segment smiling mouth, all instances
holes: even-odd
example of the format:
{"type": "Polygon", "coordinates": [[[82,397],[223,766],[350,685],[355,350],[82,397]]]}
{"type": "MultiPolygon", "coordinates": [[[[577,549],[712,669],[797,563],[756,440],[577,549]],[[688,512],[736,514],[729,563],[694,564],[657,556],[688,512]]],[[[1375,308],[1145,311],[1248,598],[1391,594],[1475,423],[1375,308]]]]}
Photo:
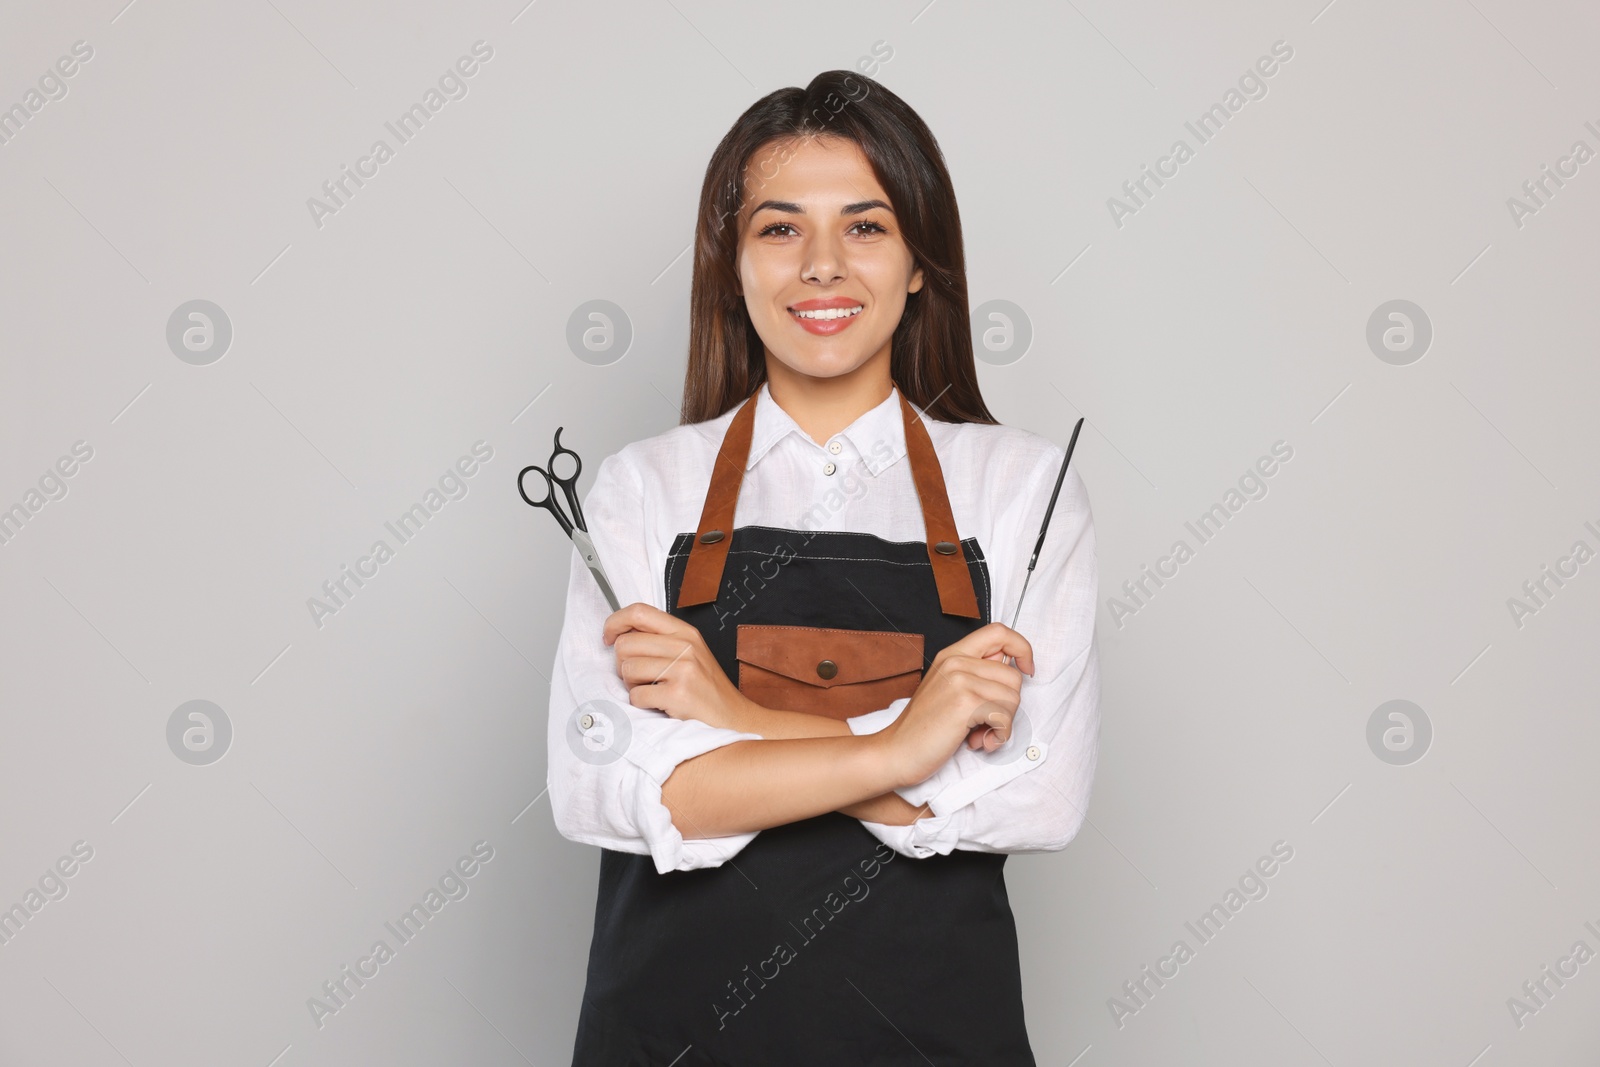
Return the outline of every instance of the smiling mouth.
{"type": "Polygon", "coordinates": [[[830,320],[848,318],[860,313],[863,309],[862,304],[846,308],[834,308],[811,310],[801,310],[789,309],[790,313],[799,318],[811,320],[830,320]]]}

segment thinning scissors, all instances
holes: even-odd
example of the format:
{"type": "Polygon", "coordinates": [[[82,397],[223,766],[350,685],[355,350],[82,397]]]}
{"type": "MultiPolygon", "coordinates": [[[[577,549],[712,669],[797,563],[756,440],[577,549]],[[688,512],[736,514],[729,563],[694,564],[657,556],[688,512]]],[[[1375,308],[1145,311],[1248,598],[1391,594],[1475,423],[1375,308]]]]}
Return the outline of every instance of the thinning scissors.
{"type": "MultiPolygon", "coordinates": [[[[1073,429],[1056,482],[1042,521],[1041,528],[1026,570],[1025,579],[1012,619],[1011,628],[1015,628],[1031,577],[1041,552],[1061,487],[1085,418],[1080,417],[1073,429]]],[[[1009,665],[1013,662],[1012,657],[1004,656],[1002,661],[1009,665]]]]}
{"type": "Polygon", "coordinates": [[[577,548],[587,568],[594,577],[612,610],[620,610],[620,605],[602,565],[593,541],[588,532],[577,490],[577,481],[582,469],[582,458],[574,451],[561,445],[560,436],[564,427],[558,427],[555,433],[553,450],[547,463],[548,469],[535,465],[526,466],[518,473],[518,492],[528,505],[548,510],[577,548]],[[542,498],[535,500],[528,495],[523,481],[530,471],[537,472],[545,480],[545,491],[542,498]],[[563,455],[570,456],[575,464],[570,476],[564,478],[555,474],[557,458],[563,455]],[[555,496],[556,485],[560,487],[571,512],[571,518],[564,512],[555,496]]]}

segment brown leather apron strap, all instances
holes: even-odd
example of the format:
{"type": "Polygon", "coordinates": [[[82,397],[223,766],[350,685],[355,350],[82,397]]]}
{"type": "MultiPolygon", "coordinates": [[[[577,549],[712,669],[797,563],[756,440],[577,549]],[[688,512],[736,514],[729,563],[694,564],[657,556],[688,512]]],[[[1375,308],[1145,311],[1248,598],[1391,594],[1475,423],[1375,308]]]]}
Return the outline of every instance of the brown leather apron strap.
{"type": "MultiPolygon", "coordinates": [[[[733,531],[734,515],[750,449],[758,390],[736,413],[719,448],[696,536],[689,553],[676,607],[684,607],[714,602],[718,598],[733,531]]],[[[903,395],[899,394],[907,455],[923,514],[928,552],[943,614],[972,618],[981,618],[969,568],[962,551],[938,458],[925,426],[903,395]]]]}
{"type": "Polygon", "coordinates": [[[751,444],[758,389],[736,413],[726,432],[717,456],[699,524],[688,558],[677,604],[682,607],[714,602],[718,596],[733,531],[734,516],[751,444]]]}
{"type": "Polygon", "coordinates": [[[941,466],[927,429],[900,392],[906,450],[923,514],[928,551],[943,613],[972,618],[981,618],[969,568],[962,549],[947,494],[941,466]]]}

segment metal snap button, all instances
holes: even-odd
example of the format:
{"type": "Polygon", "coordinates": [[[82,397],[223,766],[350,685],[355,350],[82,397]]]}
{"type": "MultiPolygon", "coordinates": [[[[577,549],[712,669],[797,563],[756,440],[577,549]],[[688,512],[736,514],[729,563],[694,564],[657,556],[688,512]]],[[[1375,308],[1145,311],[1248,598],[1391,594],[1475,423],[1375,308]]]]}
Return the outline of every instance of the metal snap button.
{"type": "Polygon", "coordinates": [[[593,727],[595,721],[593,715],[585,713],[579,720],[581,728],[587,730],[593,727]]]}
{"type": "Polygon", "coordinates": [[[947,541],[939,541],[934,546],[934,551],[942,555],[954,555],[957,551],[959,546],[947,541]]]}
{"type": "Polygon", "coordinates": [[[837,468],[835,464],[830,461],[823,468],[823,473],[830,476],[835,473],[837,468]]]}
{"type": "Polygon", "coordinates": [[[1031,761],[1036,761],[1041,757],[1040,749],[1036,746],[1029,746],[1026,750],[1026,756],[1031,761]]]}
{"type": "Polygon", "coordinates": [[[829,452],[838,455],[842,450],[842,443],[836,440],[829,443],[827,447],[829,452]]]}
{"type": "Polygon", "coordinates": [[[713,544],[722,540],[725,536],[723,531],[717,530],[710,530],[700,535],[699,540],[701,544],[713,544]]]}
{"type": "Polygon", "coordinates": [[[830,659],[824,659],[818,663],[816,670],[818,675],[824,679],[831,679],[836,676],[838,669],[837,664],[830,659]]]}

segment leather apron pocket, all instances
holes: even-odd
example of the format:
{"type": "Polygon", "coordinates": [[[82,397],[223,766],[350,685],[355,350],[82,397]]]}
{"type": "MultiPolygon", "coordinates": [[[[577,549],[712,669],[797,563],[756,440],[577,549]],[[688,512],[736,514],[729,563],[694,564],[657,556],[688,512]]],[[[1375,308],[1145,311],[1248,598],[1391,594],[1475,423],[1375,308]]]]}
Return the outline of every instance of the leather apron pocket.
{"type": "Polygon", "coordinates": [[[741,693],[763,707],[827,716],[840,720],[884,708],[897,699],[911,697],[921,680],[924,664],[924,636],[919,633],[782,625],[738,624],[736,640],[737,686],[741,693]]]}

